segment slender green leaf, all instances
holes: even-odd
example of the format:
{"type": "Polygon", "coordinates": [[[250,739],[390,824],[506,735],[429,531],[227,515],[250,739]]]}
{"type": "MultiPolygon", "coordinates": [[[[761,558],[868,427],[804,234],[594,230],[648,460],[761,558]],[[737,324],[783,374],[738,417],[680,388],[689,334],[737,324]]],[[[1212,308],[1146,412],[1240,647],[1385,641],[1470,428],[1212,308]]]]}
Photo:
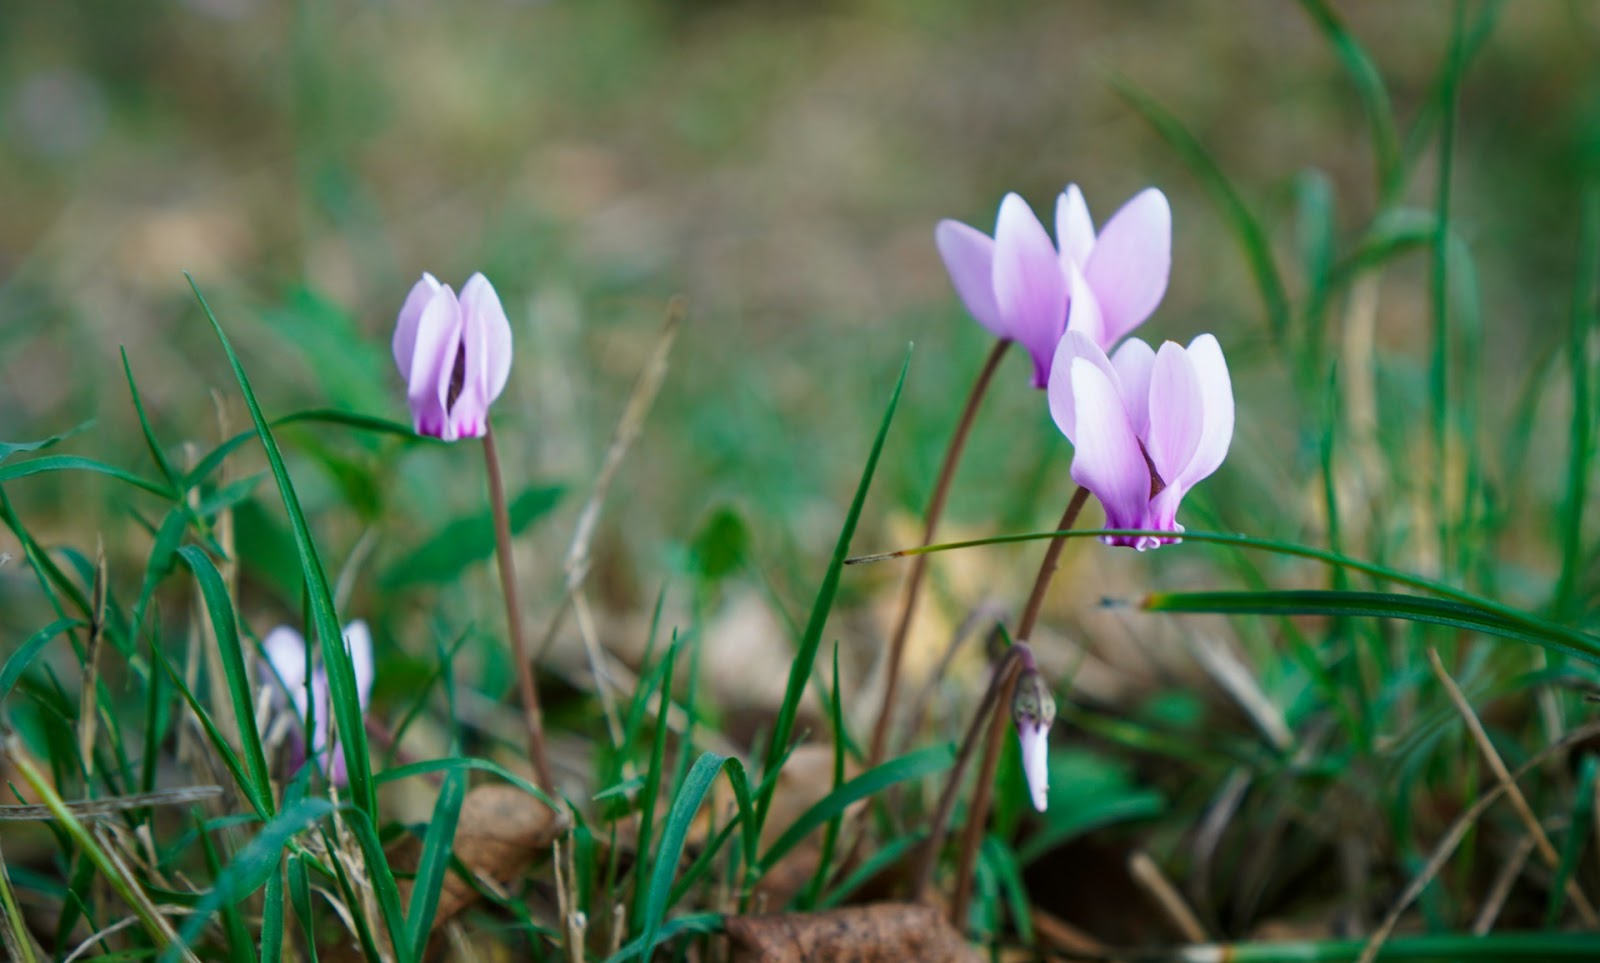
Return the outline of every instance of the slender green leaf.
{"type": "Polygon", "coordinates": [[[8,442],[0,441],[0,463],[12,454],[20,452],[33,452],[50,447],[92,426],[95,422],[91,419],[80,424],[66,431],[41,440],[25,442],[8,442]]]}
{"type": "Polygon", "coordinates": [[[362,849],[372,887],[390,943],[401,963],[413,963],[417,958],[412,954],[410,944],[405,942],[405,923],[399,900],[398,887],[388,860],[373,824],[366,812],[357,807],[345,807],[342,811],[344,822],[362,849]]]}
{"type": "MultiPolygon", "coordinates": [[[[645,783],[640,798],[640,818],[637,847],[639,852],[648,852],[652,843],[656,805],[666,778],[666,746],[674,671],[680,651],[679,639],[674,632],[673,642],[664,657],[663,678],[660,689],[655,732],[645,783]]],[[[633,915],[637,922],[649,919],[648,901],[649,897],[643,874],[635,872],[634,881],[633,915]]]]}
{"type": "Polygon", "coordinates": [[[387,770],[375,776],[375,783],[381,784],[437,771],[478,770],[492,773],[530,794],[555,810],[562,807],[526,779],[491,761],[472,757],[452,757],[414,763],[387,770]]]}
{"type": "Polygon", "coordinates": [[[21,644],[6,660],[0,668],[0,703],[4,702],[11,689],[46,645],[62,633],[86,624],[76,619],[62,618],[41,629],[21,644]]]}
{"type": "Polygon", "coordinates": [[[465,771],[457,769],[448,773],[444,780],[426,833],[413,887],[406,923],[413,959],[423,959],[452,852],[454,836],[466,790],[465,771]]]}
{"type": "Polygon", "coordinates": [[[285,883],[283,871],[275,871],[268,877],[264,894],[259,942],[261,963],[280,963],[283,953],[285,925],[285,883]]]}
{"type": "Polygon", "coordinates": [[[785,755],[826,624],[837,592],[844,563],[903,389],[911,358],[909,347],[840,533],[790,670],[785,697],[780,707],[763,761],[763,776],[757,804],[757,829],[764,825],[776,785],[775,774],[779,759],[785,755]]]}
{"type": "Polygon", "coordinates": [[[1377,66],[1349,31],[1327,0],[1302,0],[1302,4],[1313,21],[1323,32],[1349,75],[1359,97],[1368,121],[1375,158],[1376,175],[1380,196],[1388,197],[1402,185],[1398,133],[1391,102],[1377,66]]]}
{"type": "Polygon", "coordinates": [[[38,457],[0,468],[0,484],[41,473],[60,471],[82,471],[106,475],[139,489],[156,495],[168,500],[174,500],[176,496],[174,492],[160,483],[151,481],[126,470],[92,459],[79,456],[63,456],[54,455],[38,457]]]}
{"type": "MultiPolygon", "coordinates": [[[[225,352],[245,400],[278,487],[291,526],[307,590],[313,627],[320,643],[338,737],[344,751],[351,795],[357,807],[370,816],[376,813],[376,799],[361,705],[353,665],[345,645],[329,581],[281,452],[233,346],[192,277],[190,287],[225,352]]],[[[395,929],[391,935],[398,938],[401,932],[395,929]]]]}
{"type": "Polygon", "coordinates": [[[767,871],[817,829],[859,801],[870,797],[894,785],[944,771],[953,763],[953,752],[948,745],[926,748],[888,761],[857,776],[825,796],[800,815],[773,843],[761,856],[758,865],[762,873],[767,871]]]}
{"type": "Polygon", "coordinates": [[[300,925],[303,937],[302,944],[306,949],[311,963],[319,963],[316,947],[316,933],[314,912],[311,897],[309,874],[306,867],[306,857],[299,854],[291,854],[288,859],[287,872],[290,901],[300,925]]]}
{"type": "MultiPolygon", "coordinates": [[[[201,923],[214,911],[220,911],[223,918],[223,930],[227,937],[228,955],[231,960],[256,962],[258,958],[256,942],[246,928],[237,901],[225,899],[213,906],[208,906],[203,898],[194,902],[196,914],[191,915],[188,925],[195,927],[194,933],[198,934],[201,923]],[[203,907],[207,917],[198,917],[198,912],[203,907]]],[[[201,832],[198,836],[210,878],[220,881],[222,869],[215,845],[209,833],[201,832]]],[[[185,943],[192,940],[193,936],[183,937],[185,943]]]]}
{"type": "MultiPolygon", "coordinates": [[[[330,409],[309,409],[275,419],[269,423],[274,428],[303,423],[334,425],[370,433],[396,436],[412,442],[427,443],[432,440],[415,434],[409,425],[378,417],[330,409]]],[[[242,432],[225,441],[206,455],[183,479],[183,487],[188,490],[199,484],[216,471],[227,457],[258,435],[255,430],[242,432]]]]}
{"type": "Polygon", "coordinates": [[[1552,930],[1557,927],[1566,901],[1568,882],[1573,879],[1594,823],[1595,790],[1597,775],[1600,771],[1600,760],[1592,753],[1583,756],[1567,831],[1563,841],[1555,879],[1549,887],[1547,910],[1544,923],[1545,927],[1552,930]]]}
{"type": "Polygon", "coordinates": [[[1582,565],[1584,546],[1583,517],[1593,459],[1593,391],[1589,382],[1591,341],[1600,318],[1596,287],[1600,264],[1600,178],[1587,183],[1580,206],[1577,270],[1573,287],[1567,358],[1571,382],[1572,411],[1570,415],[1566,488],[1559,526],[1562,544],[1562,563],[1553,608],[1560,617],[1571,617],[1578,601],[1578,581],[1582,565]]]}
{"type": "Polygon", "coordinates": [[[714,753],[706,752],[699,757],[678,789],[663,827],[662,836],[651,863],[649,881],[641,924],[640,957],[650,960],[661,938],[662,924],[667,910],[673,881],[690,827],[706,794],[726,760],[714,753]]]}
{"type": "Polygon", "coordinates": [[[236,723],[240,736],[245,768],[253,784],[253,793],[269,817],[274,813],[274,806],[266,756],[255,718],[255,698],[237,629],[236,617],[226,585],[216,567],[199,547],[190,545],[179,549],[178,555],[194,575],[206,604],[217,643],[236,723]]]}
{"type": "Polygon", "coordinates": [[[169,487],[176,491],[180,480],[180,475],[173,467],[156,437],[136,384],[125,346],[119,350],[131,398],[147,449],[169,487]]]}

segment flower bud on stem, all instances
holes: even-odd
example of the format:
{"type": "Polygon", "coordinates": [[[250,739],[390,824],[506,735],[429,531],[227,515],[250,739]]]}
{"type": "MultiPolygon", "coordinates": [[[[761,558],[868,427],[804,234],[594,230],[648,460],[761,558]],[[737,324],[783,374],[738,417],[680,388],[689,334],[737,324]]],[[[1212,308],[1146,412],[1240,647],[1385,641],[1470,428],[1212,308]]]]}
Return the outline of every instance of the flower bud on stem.
{"type": "Polygon", "coordinates": [[[539,788],[555,800],[556,789],[544,741],[542,717],[533,666],[526,645],[518,595],[511,545],[512,534],[493,430],[486,425],[483,439],[492,514],[496,536],[496,556],[506,607],[510,644],[528,735],[529,754],[539,788]]]}

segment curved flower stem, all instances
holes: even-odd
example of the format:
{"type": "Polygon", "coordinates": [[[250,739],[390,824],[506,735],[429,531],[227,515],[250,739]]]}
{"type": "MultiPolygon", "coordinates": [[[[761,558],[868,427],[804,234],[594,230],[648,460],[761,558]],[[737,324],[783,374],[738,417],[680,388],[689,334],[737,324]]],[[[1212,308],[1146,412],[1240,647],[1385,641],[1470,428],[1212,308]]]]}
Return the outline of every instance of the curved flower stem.
{"type": "Polygon", "coordinates": [[[544,740],[542,717],[533,666],[526,646],[511,548],[512,534],[498,457],[492,427],[486,425],[483,441],[492,514],[496,537],[496,557],[505,601],[510,643],[528,735],[529,754],[539,787],[553,798],[557,795],[544,740]]]}
{"type": "Polygon", "coordinates": [[[936,863],[967,765],[971,760],[983,723],[991,715],[1003,719],[998,710],[1002,694],[1010,690],[1021,671],[1035,664],[1028,645],[1019,643],[1008,648],[994,667],[994,675],[964,736],[955,761],[948,775],[930,826],[928,839],[924,842],[919,865],[914,878],[912,897],[915,901],[923,901],[931,884],[936,863]]]}
{"type": "MultiPolygon", "coordinates": [[[[972,800],[961,838],[956,875],[956,888],[951,902],[950,917],[953,924],[963,929],[971,896],[976,859],[985,831],[995,775],[1006,729],[1006,713],[995,711],[992,717],[972,800]]],[[[1058,536],[1050,542],[1017,629],[1017,647],[1024,647],[1031,636],[1065,544],[1065,538],[1058,536]]],[[[1071,530],[1087,500],[1090,491],[1080,485],[1073,495],[1056,529],[1060,533],[1071,530]]],[[[1006,681],[1002,695],[1009,706],[1018,674],[1014,671],[1006,681]]]]}
{"type": "MultiPolygon", "coordinates": [[[[890,641],[884,691],[878,715],[873,729],[867,763],[869,769],[882,762],[885,754],[898,690],[903,655],[927,566],[927,555],[917,555],[914,560],[903,591],[900,614],[890,641]]],[[[943,513],[955,471],[965,447],[978,408],[1011,341],[999,338],[992,348],[970,392],[945,454],[926,512],[922,546],[931,545],[943,513]]]]}

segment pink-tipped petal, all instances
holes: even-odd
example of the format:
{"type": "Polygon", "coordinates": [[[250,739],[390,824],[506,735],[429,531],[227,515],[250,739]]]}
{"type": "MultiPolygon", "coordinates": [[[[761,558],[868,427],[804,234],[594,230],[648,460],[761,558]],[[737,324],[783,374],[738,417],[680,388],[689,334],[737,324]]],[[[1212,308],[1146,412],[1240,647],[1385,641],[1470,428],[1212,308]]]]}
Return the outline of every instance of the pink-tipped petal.
{"type": "Polygon", "coordinates": [[[1124,341],[1111,358],[1111,363],[1118,375],[1123,397],[1128,409],[1130,421],[1137,436],[1143,438],[1147,436],[1149,424],[1150,384],[1156,353],[1147,343],[1140,339],[1131,338],[1124,341]]]}
{"type": "Polygon", "coordinates": [[[996,229],[993,276],[995,296],[1001,322],[1029,352],[1035,363],[1035,387],[1046,387],[1050,362],[1065,325],[1067,302],[1067,278],[1061,271],[1055,248],[1047,232],[1023,199],[1014,193],[1006,196],[1001,206],[996,229]]]}
{"type": "Polygon", "coordinates": [[[1081,270],[1085,265],[1096,242],[1093,224],[1086,202],[1077,184],[1069,184],[1067,188],[1057,199],[1056,216],[1056,232],[1060,259],[1064,272],[1074,267],[1081,270]]]}
{"type": "Polygon", "coordinates": [[[1109,350],[1112,342],[1105,336],[1106,327],[1100,303],[1096,293],[1087,282],[1078,266],[1073,265],[1068,268],[1069,286],[1073,293],[1070,299],[1066,330],[1079,332],[1090,338],[1103,350],[1109,350]]]}
{"type": "Polygon", "coordinates": [[[1192,486],[1215,471],[1226,457],[1234,431],[1235,407],[1229,372],[1219,343],[1212,334],[1202,334],[1191,341],[1187,353],[1200,385],[1204,425],[1199,443],[1189,463],[1180,474],[1181,484],[1192,486]]]}
{"type": "Polygon", "coordinates": [[[486,405],[497,399],[507,383],[512,363],[512,332],[501,302],[491,283],[480,273],[474,273],[463,287],[460,297],[461,307],[466,324],[481,326],[484,338],[484,349],[480,356],[480,363],[475,367],[470,355],[468,361],[468,379],[473,380],[473,369],[481,370],[481,380],[486,405]]]}
{"type": "Polygon", "coordinates": [[[1072,478],[1099,498],[1106,512],[1106,526],[1113,528],[1135,528],[1141,525],[1149,499],[1150,472],[1138,439],[1134,434],[1118,388],[1093,361],[1079,357],[1072,361],[1071,376],[1076,418],[1074,458],[1071,469],[1072,478]]]}
{"type": "Polygon", "coordinates": [[[1157,473],[1166,485],[1180,481],[1180,476],[1189,465],[1200,441],[1204,425],[1203,397],[1199,378],[1185,350],[1175,342],[1165,342],[1157,353],[1151,372],[1149,387],[1149,427],[1145,437],[1145,448],[1157,473]]]}
{"type": "Polygon", "coordinates": [[[1092,363],[1108,377],[1121,394],[1119,379],[1110,361],[1092,339],[1079,332],[1069,329],[1059,342],[1052,362],[1047,389],[1047,398],[1053,419],[1064,435],[1075,444],[1076,420],[1076,408],[1072,386],[1073,360],[1082,358],[1092,363]]]}
{"type": "Polygon", "coordinates": [[[991,238],[966,224],[947,219],[940,222],[935,231],[935,241],[953,285],[967,310],[981,325],[999,337],[1010,339],[1012,335],[1002,322],[994,293],[993,265],[995,244],[991,238]]]}
{"type": "MultiPolygon", "coordinates": [[[[282,683],[283,689],[302,720],[306,714],[307,696],[306,685],[308,666],[308,654],[304,638],[296,631],[288,626],[280,626],[273,629],[261,643],[270,669],[282,683]]],[[[277,691],[277,683],[270,679],[261,679],[263,683],[277,691]]]]}
{"type": "Polygon", "coordinates": [[[419,320],[409,376],[408,397],[416,431],[420,434],[452,441],[456,438],[449,416],[448,393],[458,353],[461,347],[462,319],[457,298],[449,285],[441,285],[426,305],[419,320]]]}
{"type": "Polygon", "coordinates": [[[1037,811],[1043,812],[1047,810],[1049,781],[1048,764],[1048,741],[1049,729],[1045,726],[1034,723],[1019,725],[1018,730],[1022,766],[1032,802],[1037,811]]]}
{"type": "Polygon", "coordinates": [[[414,352],[418,326],[423,310],[441,285],[433,275],[424,271],[421,279],[411,288],[399,312],[392,344],[393,353],[398,369],[403,377],[409,377],[414,352]]]}
{"type": "Polygon", "coordinates": [[[1158,189],[1150,188],[1137,195],[1126,204],[1104,225],[1084,268],[1085,277],[1098,296],[1105,321],[1106,344],[1114,343],[1146,320],[1159,304],[1165,293],[1171,266],[1171,212],[1166,198],[1158,189]]]}

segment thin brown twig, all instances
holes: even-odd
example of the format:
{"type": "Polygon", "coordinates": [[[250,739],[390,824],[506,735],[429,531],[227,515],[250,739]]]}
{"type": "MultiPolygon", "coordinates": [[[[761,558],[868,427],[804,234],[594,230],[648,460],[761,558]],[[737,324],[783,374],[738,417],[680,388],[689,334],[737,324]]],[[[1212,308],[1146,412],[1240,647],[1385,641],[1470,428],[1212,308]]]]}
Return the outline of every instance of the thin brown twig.
{"type": "MultiPolygon", "coordinates": [[[[1494,747],[1476,714],[1455,682],[1447,672],[1435,648],[1429,647],[1428,658],[1433,671],[1468,728],[1497,781],[1503,786],[1514,809],[1534,840],[1539,856],[1553,869],[1559,869],[1560,856],[1521,791],[1512,780],[1509,770],[1494,747]]],[[[1592,930],[1600,925],[1600,916],[1571,876],[1566,881],[1566,893],[1586,926],[1592,930]]]]}
{"type": "Polygon", "coordinates": [[[1143,850],[1137,850],[1129,855],[1128,866],[1130,876],[1152,899],[1178,929],[1184,938],[1192,943],[1206,943],[1209,938],[1197,915],[1147,852],[1143,850]]]}
{"type": "Polygon", "coordinates": [[[1490,932],[1516,881],[1524,870],[1536,844],[1533,836],[1525,835],[1518,842],[1496,876],[1470,929],[1474,935],[1484,935],[1490,932]]]}
{"type": "MultiPolygon", "coordinates": [[[[905,647],[910,632],[930,556],[924,554],[915,557],[904,586],[900,611],[888,648],[885,685],[878,714],[871,737],[867,768],[873,768],[883,760],[894,711],[905,647]]],[[[997,369],[1011,342],[1007,339],[999,339],[991,350],[969,394],[948,446],[925,514],[922,546],[931,545],[946,504],[953,479],[977,412],[997,369]]]]}
{"type": "Polygon", "coordinates": [[[506,609],[507,627],[524,714],[530,759],[541,790],[554,797],[556,790],[543,735],[543,722],[533,664],[526,645],[511,545],[512,534],[498,455],[492,427],[486,427],[483,442],[492,511],[496,534],[496,557],[506,609]]]}

